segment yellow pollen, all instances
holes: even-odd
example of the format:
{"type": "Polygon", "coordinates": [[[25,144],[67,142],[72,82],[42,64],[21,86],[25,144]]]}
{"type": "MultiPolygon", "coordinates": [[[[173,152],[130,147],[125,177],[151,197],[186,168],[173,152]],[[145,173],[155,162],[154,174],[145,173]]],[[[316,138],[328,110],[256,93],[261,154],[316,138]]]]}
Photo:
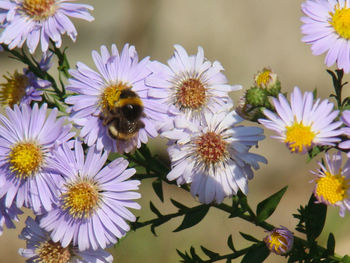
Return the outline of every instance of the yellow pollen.
{"type": "Polygon", "coordinates": [[[34,259],[34,263],[68,263],[72,257],[72,254],[69,249],[69,246],[65,248],[62,247],[59,242],[55,243],[51,240],[39,244],[41,245],[35,251],[38,256],[38,258],[34,259]]]}
{"type": "Polygon", "coordinates": [[[197,147],[197,152],[205,163],[208,164],[214,164],[218,162],[223,160],[223,159],[227,154],[227,148],[226,150],[227,143],[223,140],[221,136],[213,132],[209,132],[205,134],[204,134],[195,140],[195,143],[197,147]]]}
{"type": "Polygon", "coordinates": [[[264,239],[264,240],[270,251],[274,251],[277,254],[281,254],[282,252],[287,250],[287,245],[286,247],[287,241],[287,239],[282,235],[275,231],[268,236],[264,239]]]}
{"type": "Polygon", "coordinates": [[[33,19],[38,21],[42,21],[55,14],[56,10],[56,7],[55,0],[23,0],[22,6],[25,13],[33,19]]]}
{"type": "Polygon", "coordinates": [[[271,75],[271,71],[267,69],[264,70],[264,71],[259,74],[258,75],[256,78],[256,83],[258,87],[262,87],[260,86],[264,85],[266,86],[271,80],[272,79],[270,73],[271,75]]]}
{"type": "Polygon", "coordinates": [[[347,191],[349,187],[350,180],[345,179],[345,177],[339,174],[335,175],[331,175],[331,174],[327,172],[325,177],[321,177],[315,182],[317,182],[316,189],[315,193],[317,197],[322,197],[322,199],[331,204],[335,204],[339,201],[342,201],[347,198],[347,191]]]}
{"type": "Polygon", "coordinates": [[[25,94],[25,90],[29,84],[29,81],[27,76],[23,74],[19,74],[16,70],[15,73],[11,76],[12,75],[7,76],[3,76],[7,81],[7,83],[1,83],[0,86],[1,90],[0,91],[0,102],[3,106],[7,106],[8,104],[12,109],[15,104],[19,104],[24,96],[25,94]]]}
{"type": "Polygon", "coordinates": [[[309,126],[305,126],[301,123],[299,123],[295,122],[292,126],[288,127],[286,127],[286,137],[285,141],[288,145],[291,151],[294,152],[303,152],[304,148],[307,149],[311,146],[314,139],[316,135],[315,133],[311,131],[311,127],[309,126]]]}
{"type": "Polygon", "coordinates": [[[120,83],[111,85],[105,88],[101,96],[100,101],[100,102],[102,109],[104,112],[109,111],[114,108],[115,103],[119,100],[120,94],[122,90],[127,89],[131,89],[131,87],[121,82],[120,83]]]}
{"type": "Polygon", "coordinates": [[[180,109],[184,108],[199,109],[205,103],[206,99],[206,91],[204,85],[197,79],[189,78],[181,83],[177,89],[176,98],[176,103],[180,109]]]}
{"type": "Polygon", "coordinates": [[[10,165],[10,170],[15,173],[17,177],[24,179],[30,176],[39,169],[43,161],[43,156],[40,147],[32,143],[19,143],[12,148],[8,156],[10,165]]]}
{"type": "Polygon", "coordinates": [[[87,181],[82,181],[68,186],[68,191],[62,195],[63,205],[63,209],[68,210],[71,215],[75,218],[80,218],[78,219],[86,218],[90,217],[94,211],[98,204],[99,197],[99,193],[97,187],[94,183],[87,181]]]}
{"type": "Polygon", "coordinates": [[[339,3],[335,8],[335,12],[330,14],[332,18],[329,22],[337,33],[338,33],[338,35],[346,39],[350,39],[350,8],[344,7],[340,9],[339,3]]]}

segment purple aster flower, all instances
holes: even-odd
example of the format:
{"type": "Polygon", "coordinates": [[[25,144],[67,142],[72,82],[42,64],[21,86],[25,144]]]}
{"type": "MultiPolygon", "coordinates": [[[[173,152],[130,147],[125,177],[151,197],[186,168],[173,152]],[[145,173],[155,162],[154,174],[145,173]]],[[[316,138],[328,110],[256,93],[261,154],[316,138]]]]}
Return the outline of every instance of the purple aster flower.
{"type": "Polygon", "coordinates": [[[337,153],[333,155],[325,154],[325,167],[320,161],[319,163],[320,169],[312,173],[318,177],[314,180],[313,180],[316,184],[314,190],[314,194],[319,203],[323,203],[327,205],[337,206],[340,208],[339,215],[343,218],[346,210],[350,211],[350,160],[347,159],[346,163],[342,167],[342,156],[341,152],[337,152],[337,153]]]}
{"type": "MultiPolygon", "coordinates": [[[[342,114],[341,119],[346,126],[342,128],[343,134],[347,136],[349,139],[350,135],[350,111],[348,110],[346,110],[342,112],[342,114]]],[[[343,141],[338,144],[338,147],[342,149],[346,149],[349,150],[350,148],[350,140],[345,140],[347,141],[343,141]]],[[[350,153],[348,150],[347,153],[348,157],[350,157],[350,153]]]]}
{"type": "Polygon", "coordinates": [[[2,19],[4,24],[4,29],[0,36],[0,43],[6,44],[11,49],[22,46],[26,40],[30,53],[34,53],[40,39],[42,53],[48,50],[50,39],[54,42],[56,47],[60,47],[62,42],[61,35],[65,33],[75,42],[77,32],[69,17],[73,17],[90,21],[94,19],[88,12],[93,9],[93,6],[73,3],[69,0],[2,0],[0,3],[0,23],[2,19]],[[6,17],[3,16],[6,11],[6,17]]]}
{"type": "Polygon", "coordinates": [[[273,98],[273,103],[278,115],[266,109],[263,111],[265,115],[269,120],[263,119],[259,119],[259,122],[267,128],[276,132],[278,136],[271,136],[285,143],[292,152],[296,152],[305,153],[315,145],[333,145],[341,140],[335,136],[339,136],[342,132],[339,128],[343,123],[340,121],[334,121],[340,112],[334,110],[334,105],[327,100],[320,101],[320,98],[313,102],[313,96],[312,92],[306,92],[303,94],[296,86],[291,94],[291,105],[282,94],[279,94],[278,99],[273,98]]]}
{"type": "MultiPolygon", "coordinates": [[[[10,106],[12,109],[15,104],[29,104],[33,101],[42,101],[43,90],[48,88],[51,86],[51,82],[38,78],[31,72],[27,68],[23,69],[23,74],[18,73],[16,70],[13,75],[6,76],[5,74],[4,76],[7,82],[5,83],[0,83],[0,103],[4,106],[10,106]]],[[[47,64],[44,66],[47,67],[47,64]]]]}
{"type": "Polygon", "coordinates": [[[22,231],[19,237],[21,239],[26,240],[27,249],[19,248],[19,254],[29,260],[25,261],[29,263],[46,262],[73,263],[109,263],[113,262],[113,257],[107,252],[101,249],[81,251],[75,246],[69,245],[67,247],[63,247],[59,242],[52,241],[50,237],[50,233],[41,228],[38,223],[38,218],[35,220],[30,217],[28,217],[26,221],[26,227],[22,231]]]}
{"type": "Polygon", "coordinates": [[[135,48],[126,44],[119,55],[116,45],[112,45],[111,55],[105,46],[101,46],[101,55],[95,51],[92,52],[92,56],[99,73],[95,72],[84,64],[79,62],[77,65],[77,70],[69,70],[72,76],[66,89],[79,94],[78,95],[67,98],[66,102],[73,105],[71,108],[71,118],[81,129],[80,136],[84,138],[85,142],[90,146],[96,143],[99,150],[105,149],[109,151],[129,152],[136,147],[139,148],[142,143],[147,143],[149,137],[156,137],[158,126],[167,116],[168,108],[147,95],[149,87],[145,86],[144,80],[152,73],[147,67],[150,63],[148,57],[139,62],[135,48]]]}
{"type": "Polygon", "coordinates": [[[333,65],[336,61],[338,68],[343,69],[346,73],[350,73],[350,25],[348,21],[348,18],[350,14],[350,6],[348,1],[344,0],[308,0],[302,4],[302,11],[307,16],[300,18],[303,23],[301,30],[304,35],[302,41],[311,45],[312,53],[315,55],[319,55],[325,52],[327,52],[325,59],[325,64],[329,67],[333,65]]]}
{"type": "Polygon", "coordinates": [[[22,104],[19,108],[16,104],[13,109],[7,106],[6,111],[7,117],[0,115],[0,121],[2,125],[0,129],[0,182],[2,182],[0,189],[0,197],[5,197],[6,207],[10,207],[14,201],[19,209],[23,204],[27,207],[31,208],[36,212],[42,212],[42,210],[50,210],[57,197],[57,184],[63,178],[59,175],[52,172],[48,162],[53,156],[52,152],[60,144],[66,141],[72,137],[75,133],[70,132],[71,125],[64,125],[65,118],[56,119],[57,113],[57,109],[53,109],[47,118],[47,106],[45,103],[40,109],[36,103],[31,109],[27,104],[22,104]]]}
{"type": "Polygon", "coordinates": [[[294,237],[292,232],[285,227],[284,226],[280,226],[280,228],[276,228],[271,231],[267,231],[269,234],[264,238],[264,242],[265,242],[270,251],[278,255],[284,255],[286,254],[292,249],[294,241],[294,237]]]}
{"type": "Polygon", "coordinates": [[[221,203],[225,197],[237,194],[239,189],[246,195],[248,191],[248,179],[253,179],[253,172],[252,168],[259,169],[259,162],[267,163],[266,159],[260,155],[249,152],[250,148],[257,145],[260,140],[264,139],[263,130],[257,127],[248,127],[237,125],[244,120],[236,114],[233,110],[232,112],[222,112],[215,114],[208,112],[204,113],[204,117],[200,123],[193,123],[181,116],[175,117],[174,122],[174,129],[161,134],[174,142],[168,149],[172,169],[167,176],[168,181],[176,180],[178,185],[187,183],[191,183],[191,192],[193,196],[198,196],[201,203],[210,203],[214,201],[217,203],[221,203]]]}
{"type": "Polygon", "coordinates": [[[108,152],[103,153],[97,150],[96,147],[90,147],[85,158],[81,142],[75,141],[75,150],[71,150],[65,143],[60,149],[55,162],[51,164],[52,168],[59,170],[65,179],[60,188],[59,201],[58,205],[40,220],[40,226],[46,230],[51,232],[51,237],[54,242],[61,242],[62,247],[67,247],[71,242],[73,246],[78,246],[81,251],[91,249],[105,248],[125,235],[130,228],[126,221],[135,221],[136,218],[127,208],[139,209],[140,207],[133,199],[140,198],[140,194],[132,190],[138,190],[139,180],[127,180],[135,173],[135,169],[126,169],[129,162],[122,158],[116,159],[103,168],[108,156],[108,152]]]}
{"type": "Polygon", "coordinates": [[[175,51],[173,57],[168,60],[168,66],[154,60],[150,66],[153,72],[151,76],[146,79],[146,84],[152,87],[149,91],[149,96],[165,104],[171,105],[171,112],[176,115],[183,114],[190,120],[199,120],[204,113],[209,112],[215,113],[223,110],[223,108],[227,108],[226,103],[233,104],[228,94],[229,92],[241,89],[240,85],[231,86],[227,84],[227,80],[225,76],[222,72],[224,70],[221,64],[217,60],[212,63],[205,58],[203,49],[200,46],[196,55],[188,55],[185,49],[179,45],[175,45],[175,51]]]}
{"type": "Polygon", "coordinates": [[[7,228],[15,228],[15,226],[13,222],[12,221],[14,220],[18,222],[19,220],[17,216],[23,213],[20,209],[17,208],[15,204],[12,204],[9,208],[5,206],[5,198],[1,198],[0,201],[0,235],[2,235],[3,231],[4,224],[5,224],[7,228]]]}

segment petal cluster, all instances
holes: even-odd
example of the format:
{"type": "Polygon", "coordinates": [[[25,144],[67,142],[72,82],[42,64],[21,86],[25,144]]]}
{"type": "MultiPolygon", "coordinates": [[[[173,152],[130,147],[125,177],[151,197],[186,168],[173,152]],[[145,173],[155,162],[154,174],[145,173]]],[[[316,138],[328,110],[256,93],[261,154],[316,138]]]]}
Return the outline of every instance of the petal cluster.
{"type": "MultiPolygon", "coordinates": [[[[93,70],[81,62],[77,63],[77,69],[69,71],[72,76],[66,89],[78,94],[70,97],[65,101],[72,105],[70,109],[71,113],[71,118],[81,130],[80,135],[89,146],[96,143],[99,150],[103,149],[121,152],[129,152],[135,148],[139,148],[142,143],[147,143],[149,137],[156,137],[158,134],[158,127],[163,120],[166,119],[168,108],[162,104],[149,97],[149,88],[145,84],[145,80],[152,72],[148,69],[149,61],[148,57],[138,62],[137,52],[134,47],[126,44],[119,55],[116,45],[112,45],[111,54],[105,46],[101,47],[100,55],[96,50],[91,53],[98,72],[93,70]],[[142,101],[144,115],[140,118],[145,128],[141,128],[133,138],[126,140],[114,139],[108,133],[108,125],[104,124],[103,118],[102,101],[105,90],[114,85],[119,85],[130,88],[142,101]]],[[[116,120],[121,120],[119,115],[116,120]]]]}
{"type": "Polygon", "coordinates": [[[210,203],[212,202],[221,203],[225,197],[235,195],[240,190],[246,195],[248,191],[248,179],[253,179],[253,169],[259,169],[259,162],[266,163],[266,159],[260,155],[249,152],[250,148],[257,145],[258,141],[264,139],[263,130],[257,127],[246,127],[238,124],[244,120],[233,111],[229,112],[224,111],[216,114],[210,113],[205,113],[203,118],[200,123],[191,123],[185,118],[178,117],[174,119],[174,129],[161,134],[173,142],[168,148],[172,169],[167,176],[167,180],[176,180],[178,185],[186,183],[191,183],[191,192],[193,196],[198,196],[201,203],[210,203]],[[215,135],[212,141],[208,141],[208,135],[215,135]],[[216,150],[219,147],[223,147],[221,151],[216,150]]]}
{"type": "Polygon", "coordinates": [[[277,135],[272,137],[286,143],[286,144],[292,152],[299,152],[304,153],[306,152],[315,145],[333,145],[341,139],[337,137],[343,132],[338,128],[342,125],[342,121],[335,121],[340,111],[334,110],[334,105],[326,99],[322,101],[318,98],[314,103],[313,98],[313,94],[310,92],[306,92],[302,94],[299,88],[296,86],[291,94],[291,101],[289,103],[283,94],[279,94],[278,99],[273,98],[273,103],[275,107],[277,114],[276,114],[265,108],[264,113],[268,119],[259,119],[259,122],[269,129],[274,131],[277,135]]]}
{"type": "Polygon", "coordinates": [[[138,189],[139,181],[135,180],[127,180],[135,173],[135,169],[127,169],[128,163],[125,159],[121,158],[117,159],[103,167],[107,160],[108,154],[107,152],[102,153],[94,147],[90,147],[85,158],[83,149],[81,143],[76,140],[73,151],[66,143],[59,150],[58,157],[55,161],[51,163],[51,167],[59,171],[64,179],[60,187],[59,201],[57,206],[45,215],[40,222],[40,226],[51,233],[51,237],[54,242],[60,242],[63,247],[69,246],[70,242],[73,246],[77,246],[81,251],[92,249],[105,248],[112,244],[125,235],[130,228],[126,221],[135,221],[136,218],[127,208],[139,209],[140,207],[133,199],[140,198],[140,194],[133,191],[138,189]],[[66,198],[73,188],[73,187],[83,182],[96,190],[97,194],[97,201],[94,206],[88,207],[90,200],[83,197],[89,197],[88,193],[80,192],[75,197],[70,207],[65,204],[66,198]],[[89,209],[89,213],[81,216],[73,211],[75,205],[80,209],[89,209]]]}
{"type": "Polygon", "coordinates": [[[94,18],[89,14],[89,10],[94,9],[89,5],[72,3],[68,0],[48,0],[39,2],[31,0],[2,0],[0,3],[0,24],[4,24],[4,29],[0,36],[0,43],[7,44],[10,50],[16,47],[22,47],[25,41],[29,49],[30,53],[34,53],[40,41],[42,52],[47,52],[49,45],[51,39],[54,42],[56,47],[60,47],[62,43],[61,35],[66,33],[74,42],[78,33],[75,28],[69,17],[72,17],[92,21],[94,18]]]}

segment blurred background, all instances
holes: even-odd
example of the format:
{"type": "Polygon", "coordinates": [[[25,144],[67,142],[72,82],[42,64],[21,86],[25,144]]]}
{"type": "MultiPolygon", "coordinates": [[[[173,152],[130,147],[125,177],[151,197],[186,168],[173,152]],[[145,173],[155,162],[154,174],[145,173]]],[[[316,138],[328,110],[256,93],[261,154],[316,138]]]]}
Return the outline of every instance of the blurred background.
{"type": "MultiPolygon", "coordinates": [[[[225,73],[230,83],[243,85],[244,90],[230,94],[236,104],[243,92],[253,84],[253,75],[265,66],[269,66],[278,74],[284,92],[289,92],[297,85],[304,91],[318,90],[318,96],[326,98],[332,90],[332,82],[323,63],[324,56],[313,57],[309,46],[301,42],[300,19],[302,15],[300,8],[302,1],[252,0],[246,1],[232,0],[106,0],[99,1],[83,0],[79,2],[93,5],[95,9],[92,13],[96,20],[91,23],[73,19],[78,32],[76,44],[66,37],[63,46],[69,46],[67,54],[73,68],[78,60],[94,68],[90,52],[104,44],[108,46],[115,42],[120,49],[126,42],[135,45],[141,59],[146,56],[164,63],[172,56],[174,44],[180,44],[191,54],[197,53],[197,46],[203,46],[207,59],[220,61],[225,69],[225,73]]],[[[181,222],[181,218],[175,219],[156,229],[158,236],[154,236],[148,227],[130,233],[117,244],[115,248],[110,250],[117,263],[132,263],[137,262],[150,263],[179,262],[180,258],[175,249],[182,251],[189,250],[192,244],[198,251],[201,245],[211,250],[222,253],[230,253],[225,242],[231,233],[237,250],[250,245],[237,233],[240,231],[262,239],[266,234],[263,230],[248,224],[239,219],[227,219],[228,215],[212,208],[205,219],[195,227],[176,233],[172,232],[181,222]]],[[[254,151],[265,156],[269,160],[269,165],[263,165],[249,185],[248,201],[254,209],[258,202],[288,185],[289,187],[278,208],[268,221],[277,226],[282,225],[293,230],[297,222],[292,216],[300,205],[305,205],[308,201],[314,185],[310,182],[313,178],[309,171],[316,169],[319,158],[307,163],[306,156],[291,154],[283,144],[268,137],[272,134],[266,131],[266,138],[254,151]]],[[[333,232],[336,238],[336,252],[341,255],[350,253],[348,230],[350,226],[349,214],[343,218],[339,217],[337,208],[329,207],[326,226],[319,240],[320,245],[325,245],[329,232],[333,232]]],[[[0,263],[20,263],[26,261],[17,254],[17,249],[26,245],[17,238],[24,224],[27,214],[21,217],[16,229],[6,229],[0,239],[0,263]]],[[[143,180],[140,191],[143,197],[139,201],[142,207],[141,211],[132,211],[144,221],[154,217],[148,208],[151,200],[163,214],[176,211],[169,201],[162,203],[155,196],[151,187],[151,181],[143,180]]],[[[191,195],[174,186],[164,185],[165,200],[172,198],[190,206],[198,204],[191,195]]],[[[23,66],[17,61],[9,59],[6,54],[0,52],[0,83],[5,81],[2,75],[17,69],[21,71],[23,66]]],[[[154,140],[149,144],[167,159],[165,142],[161,140],[154,140]]],[[[288,262],[284,257],[272,255],[265,262],[288,262]]],[[[349,95],[349,84],[345,89],[345,95],[349,95]]],[[[240,258],[233,262],[241,262],[240,258]]]]}

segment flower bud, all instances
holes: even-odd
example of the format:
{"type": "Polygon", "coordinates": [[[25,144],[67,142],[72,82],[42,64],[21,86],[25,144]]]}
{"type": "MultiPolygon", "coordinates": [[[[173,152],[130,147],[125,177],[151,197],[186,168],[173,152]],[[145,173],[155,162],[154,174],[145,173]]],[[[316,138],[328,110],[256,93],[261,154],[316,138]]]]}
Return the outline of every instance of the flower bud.
{"type": "Polygon", "coordinates": [[[263,70],[258,72],[255,76],[254,78],[255,80],[254,85],[262,89],[266,89],[270,96],[274,96],[275,97],[279,94],[281,89],[281,85],[279,80],[277,74],[273,72],[270,68],[263,68],[263,70]]]}
{"type": "Polygon", "coordinates": [[[264,238],[264,242],[265,242],[270,251],[278,255],[284,255],[288,253],[292,248],[294,239],[293,233],[290,231],[285,227],[281,226],[280,228],[276,228],[273,230],[268,232],[269,234],[264,238]]]}

